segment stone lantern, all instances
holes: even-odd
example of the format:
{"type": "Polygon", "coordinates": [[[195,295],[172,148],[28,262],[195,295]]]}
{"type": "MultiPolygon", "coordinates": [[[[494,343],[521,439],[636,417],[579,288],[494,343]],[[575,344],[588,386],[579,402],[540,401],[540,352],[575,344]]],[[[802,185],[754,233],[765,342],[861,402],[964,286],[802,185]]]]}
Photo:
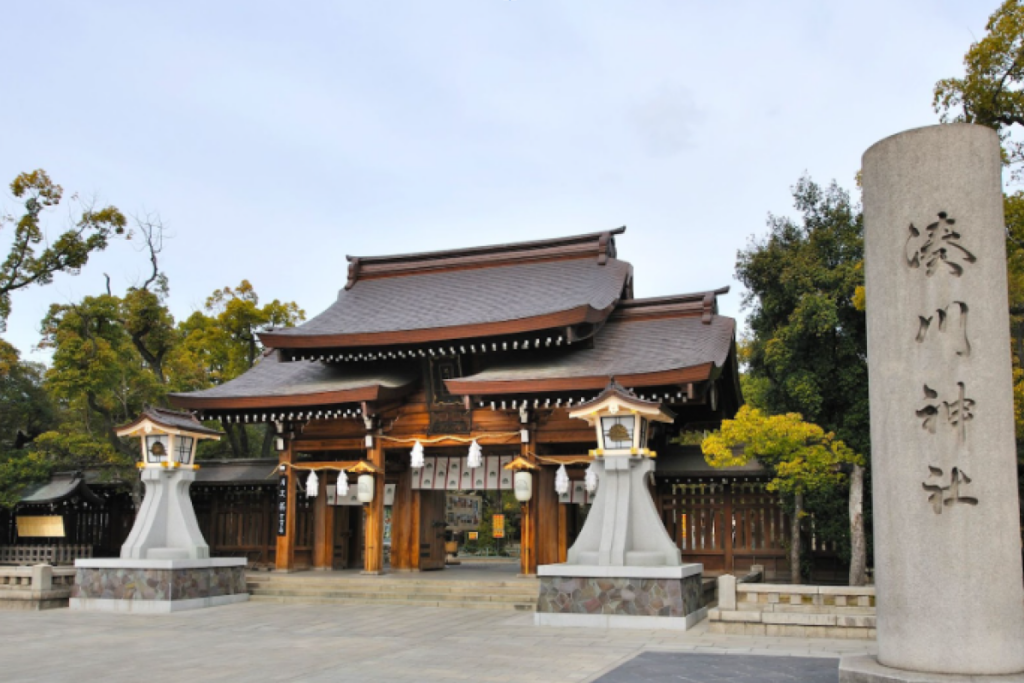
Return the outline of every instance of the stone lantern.
{"type": "Polygon", "coordinates": [[[245,584],[245,558],[210,558],[209,548],[200,531],[189,494],[189,488],[199,468],[194,462],[197,442],[202,439],[219,439],[221,433],[203,426],[192,414],[148,407],[137,420],[117,430],[117,436],[138,437],[141,443],[141,461],[137,463],[146,492],[132,529],[122,548],[120,559],[76,560],[76,578],[70,602],[71,609],[124,612],[167,612],[232,603],[249,599],[245,584]]]}
{"type": "Polygon", "coordinates": [[[142,458],[138,464],[146,494],[132,530],[121,551],[121,558],[150,559],[201,559],[209,557],[209,549],[199,529],[189,494],[189,488],[199,467],[193,460],[198,441],[202,439],[220,439],[220,432],[205,427],[190,415],[150,407],[137,420],[117,430],[117,436],[140,437],[142,458]]]}
{"type": "Polygon", "coordinates": [[[707,613],[701,604],[701,564],[682,565],[680,550],[667,532],[648,489],[656,454],[647,446],[653,422],[672,423],[676,417],[659,403],[639,399],[613,380],[599,396],[570,412],[569,417],[586,420],[595,430],[597,448],[590,451],[600,486],[591,510],[574,545],[568,549],[566,563],[538,566],[541,585],[535,623],[545,625],[665,628],[686,629],[698,622],[707,613]],[[591,599],[608,591],[608,600],[591,599]],[[610,613],[603,606],[616,605],[610,613]]]}

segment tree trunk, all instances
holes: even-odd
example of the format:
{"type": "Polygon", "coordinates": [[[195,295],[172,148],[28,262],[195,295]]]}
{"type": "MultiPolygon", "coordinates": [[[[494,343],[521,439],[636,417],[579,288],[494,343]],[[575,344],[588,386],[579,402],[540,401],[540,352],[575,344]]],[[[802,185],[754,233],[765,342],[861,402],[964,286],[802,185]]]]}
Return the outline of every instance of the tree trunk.
{"type": "Polygon", "coordinates": [[[801,552],[800,518],[803,511],[803,496],[801,492],[794,495],[794,509],[791,517],[790,532],[791,537],[790,556],[790,584],[802,584],[800,560],[801,552]]]}
{"type": "Polygon", "coordinates": [[[867,574],[866,570],[867,558],[867,549],[863,516],[863,492],[865,471],[863,467],[854,465],[850,478],[849,507],[851,547],[851,558],[849,580],[849,586],[862,586],[867,584],[867,574]]]}
{"type": "Polygon", "coordinates": [[[222,421],[222,425],[228,438],[228,440],[232,453],[232,457],[239,458],[248,457],[247,451],[243,450],[243,446],[237,430],[242,429],[241,425],[234,424],[222,421]]]}
{"type": "Polygon", "coordinates": [[[275,436],[275,432],[273,424],[268,423],[265,427],[265,432],[261,447],[261,451],[260,458],[267,458],[271,457],[271,454],[273,443],[275,436]]]}

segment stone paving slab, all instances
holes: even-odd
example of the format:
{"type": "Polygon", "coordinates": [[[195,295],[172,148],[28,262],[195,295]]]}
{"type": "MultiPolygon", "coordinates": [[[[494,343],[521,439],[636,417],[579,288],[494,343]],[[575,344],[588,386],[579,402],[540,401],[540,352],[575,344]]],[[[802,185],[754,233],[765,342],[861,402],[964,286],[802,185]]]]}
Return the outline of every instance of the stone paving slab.
{"type": "Polygon", "coordinates": [[[597,679],[594,683],[748,683],[838,683],[838,660],[833,658],[789,657],[746,655],[642,652],[636,657],[597,679]]]}
{"type": "Polygon", "coordinates": [[[54,610],[43,612],[0,612],[0,680],[22,683],[102,680],[111,683],[148,683],[226,681],[343,681],[381,683],[479,681],[501,683],[587,682],[599,680],[643,653],[707,655],[718,652],[741,668],[743,659],[732,654],[813,657],[825,657],[832,665],[844,654],[876,654],[874,641],[864,641],[711,635],[703,624],[688,632],[535,627],[532,614],[421,607],[252,603],[162,615],[103,614],[54,610]]]}

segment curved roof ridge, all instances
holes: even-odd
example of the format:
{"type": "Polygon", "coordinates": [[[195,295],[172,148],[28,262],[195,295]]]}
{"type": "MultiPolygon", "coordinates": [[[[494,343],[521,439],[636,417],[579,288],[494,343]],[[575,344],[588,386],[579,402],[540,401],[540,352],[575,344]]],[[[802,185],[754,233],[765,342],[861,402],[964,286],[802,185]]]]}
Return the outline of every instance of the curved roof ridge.
{"type": "Polygon", "coordinates": [[[627,228],[623,226],[612,230],[557,238],[438,251],[365,257],[346,255],[349,262],[348,277],[345,289],[350,289],[361,279],[387,277],[462,267],[485,267],[543,259],[596,257],[601,265],[616,255],[614,236],[624,233],[627,228]]]}

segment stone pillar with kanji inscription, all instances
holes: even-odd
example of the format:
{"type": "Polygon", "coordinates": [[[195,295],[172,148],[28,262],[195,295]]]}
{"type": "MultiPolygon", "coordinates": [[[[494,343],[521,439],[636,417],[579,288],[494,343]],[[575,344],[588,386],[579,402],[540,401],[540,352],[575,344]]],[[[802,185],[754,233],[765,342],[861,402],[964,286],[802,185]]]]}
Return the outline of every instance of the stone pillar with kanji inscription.
{"type": "Polygon", "coordinates": [[[1024,613],[1016,465],[999,140],[993,130],[963,123],[915,129],[883,140],[866,151],[863,160],[865,252],[874,515],[878,655],[874,673],[864,670],[853,675],[846,659],[841,668],[843,680],[911,680],[892,669],[910,670],[913,680],[931,680],[930,674],[978,676],[1024,672],[1024,613]]]}

